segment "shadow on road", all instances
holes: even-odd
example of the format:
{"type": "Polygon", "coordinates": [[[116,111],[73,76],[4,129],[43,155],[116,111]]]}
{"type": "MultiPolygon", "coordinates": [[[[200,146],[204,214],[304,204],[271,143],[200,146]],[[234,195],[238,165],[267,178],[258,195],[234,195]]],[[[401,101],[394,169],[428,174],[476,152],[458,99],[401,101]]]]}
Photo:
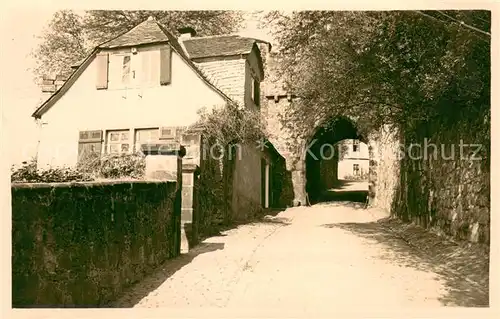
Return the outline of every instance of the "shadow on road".
{"type": "Polygon", "coordinates": [[[310,196],[312,204],[320,203],[337,202],[345,202],[364,203],[367,201],[368,191],[368,186],[367,182],[359,181],[337,180],[333,186],[329,189],[321,191],[319,194],[315,194],[311,193],[310,196]]]}
{"type": "Polygon", "coordinates": [[[379,257],[403,266],[415,268],[424,271],[436,272],[443,281],[448,293],[439,300],[446,306],[473,307],[488,307],[489,303],[489,248],[479,245],[469,246],[449,241],[418,226],[407,224],[403,224],[396,220],[390,219],[384,219],[377,222],[363,223],[342,223],[321,225],[328,228],[340,228],[351,232],[357,235],[374,240],[387,246],[386,253],[379,257]]]}
{"type": "MultiPolygon", "coordinates": [[[[151,292],[155,290],[169,278],[182,268],[187,265],[196,257],[202,254],[208,253],[219,250],[224,249],[224,243],[201,242],[187,253],[180,256],[174,259],[168,260],[157,268],[153,273],[147,276],[139,282],[130,286],[114,301],[101,308],[130,308],[137,304],[151,292]]],[[[215,227],[208,233],[201,237],[201,241],[210,238],[228,236],[224,233],[244,225],[269,224],[277,224],[281,226],[287,226],[292,223],[288,218],[275,216],[283,210],[273,210],[267,212],[266,216],[260,216],[253,221],[235,223],[226,226],[222,225],[215,227]]]]}
{"type": "Polygon", "coordinates": [[[167,260],[164,264],[159,266],[152,274],[147,276],[139,282],[127,288],[122,295],[118,296],[117,300],[112,302],[100,308],[132,308],[151,292],[155,290],[169,278],[182,268],[188,264],[196,257],[202,254],[224,249],[224,243],[201,243],[187,253],[171,260],[167,260]]]}
{"type": "Polygon", "coordinates": [[[280,224],[284,226],[292,224],[288,218],[282,217],[278,217],[277,215],[285,210],[285,208],[281,209],[270,209],[256,216],[251,220],[242,221],[238,222],[233,222],[227,225],[222,224],[214,226],[210,229],[204,234],[200,235],[200,241],[213,237],[220,237],[227,236],[226,232],[237,228],[246,225],[269,224],[280,224]]]}
{"type": "Polygon", "coordinates": [[[317,200],[317,202],[332,202],[336,201],[353,202],[363,203],[367,201],[366,200],[368,195],[368,191],[341,191],[329,190],[322,193],[317,200]]]}

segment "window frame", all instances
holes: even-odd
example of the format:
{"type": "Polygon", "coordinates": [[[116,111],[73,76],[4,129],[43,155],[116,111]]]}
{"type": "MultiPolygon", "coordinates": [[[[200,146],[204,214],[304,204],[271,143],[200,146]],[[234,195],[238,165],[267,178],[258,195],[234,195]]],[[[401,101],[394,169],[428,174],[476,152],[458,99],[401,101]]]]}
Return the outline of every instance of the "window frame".
{"type": "Polygon", "coordinates": [[[360,171],[360,167],[359,163],[353,163],[353,174],[354,176],[358,176],[361,175],[360,171]]]}
{"type": "Polygon", "coordinates": [[[112,68],[110,68],[110,72],[118,72],[119,68],[119,74],[110,74],[111,84],[112,89],[122,90],[131,89],[136,89],[141,87],[141,77],[137,75],[142,69],[142,62],[140,58],[138,53],[134,54],[130,52],[117,52],[112,55],[113,56],[110,60],[110,63],[116,63],[117,65],[112,68]],[[129,56],[128,79],[126,82],[124,77],[125,75],[124,71],[125,69],[124,60],[129,56]]]}
{"type": "Polygon", "coordinates": [[[254,103],[257,107],[260,107],[260,83],[252,74],[251,77],[251,98],[254,103]],[[259,93],[258,96],[256,96],[257,92],[259,93]],[[256,89],[257,87],[257,91],[256,89]]]}
{"type": "Polygon", "coordinates": [[[106,130],[105,132],[106,136],[105,150],[105,154],[110,155],[115,155],[130,154],[131,152],[130,141],[131,143],[130,134],[130,130],[128,129],[112,129],[110,130],[106,130]],[[111,135],[112,133],[116,133],[119,132],[119,139],[116,141],[111,141],[111,135]],[[118,152],[111,152],[111,146],[114,145],[119,145],[118,150],[119,148],[118,152]],[[127,136],[127,140],[122,140],[122,135],[123,133],[127,133],[128,137],[127,136]],[[127,144],[127,150],[123,152],[123,146],[127,144]],[[123,143],[126,141],[128,143],[123,143]]]}
{"type": "Polygon", "coordinates": [[[354,153],[356,153],[360,152],[360,141],[356,139],[354,139],[353,142],[353,147],[352,149],[354,153]]]}
{"type": "Polygon", "coordinates": [[[132,82],[135,78],[135,73],[132,69],[132,54],[123,54],[121,59],[121,83],[120,81],[121,86],[126,87],[130,87],[132,82]],[[128,59],[128,72],[129,73],[125,74],[125,68],[126,66],[125,61],[127,57],[128,59]],[[127,77],[125,82],[125,80],[125,75],[127,75],[127,77]],[[131,75],[134,74],[134,76],[131,75]]]}
{"type": "Polygon", "coordinates": [[[139,127],[141,128],[136,128],[134,129],[133,142],[133,149],[136,153],[137,152],[141,151],[140,146],[139,144],[138,146],[138,133],[141,131],[151,131],[156,130],[158,135],[157,139],[155,140],[150,140],[150,142],[154,141],[158,143],[161,141],[160,136],[161,132],[160,131],[160,127],[139,127]]]}

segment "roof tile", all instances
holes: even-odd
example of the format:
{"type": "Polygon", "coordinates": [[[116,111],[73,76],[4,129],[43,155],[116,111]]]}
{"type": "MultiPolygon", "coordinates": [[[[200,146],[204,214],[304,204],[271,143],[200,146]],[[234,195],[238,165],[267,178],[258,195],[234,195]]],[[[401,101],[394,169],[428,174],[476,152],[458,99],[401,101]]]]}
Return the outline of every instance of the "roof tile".
{"type": "Polygon", "coordinates": [[[184,40],[183,43],[191,59],[219,56],[227,56],[243,54],[248,54],[252,49],[257,40],[250,38],[242,37],[238,35],[221,35],[223,36],[196,37],[184,40]]]}
{"type": "Polygon", "coordinates": [[[161,42],[165,42],[169,40],[168,38],[158,25],[158,23],[153,19],[148,19],[138,25],[127,32],[99,46],[101,48],[111,48],[131,46],[161,42]]]}

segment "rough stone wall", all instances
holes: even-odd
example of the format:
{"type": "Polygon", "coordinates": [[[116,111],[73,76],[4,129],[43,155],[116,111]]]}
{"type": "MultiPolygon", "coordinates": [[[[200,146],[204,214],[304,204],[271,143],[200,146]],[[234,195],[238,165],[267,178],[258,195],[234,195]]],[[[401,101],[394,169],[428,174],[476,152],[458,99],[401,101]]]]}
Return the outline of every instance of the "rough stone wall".
{"type": "MultiPolygon", "coordinates": [[[[426,227],[430,227],[458,239],[464,239],[474,242],[489,242],[490,208],[490,169],[489,112],[477,113],[477,106],[461,108],[455,105],[448,114],[413,128],[399,129],[386,125],[379,131],[371,133],[368,137],[369,151],[369,189],[370,205],[388,211],[405,221],[411,221],[426,227]],[[450,153],[450,145],[454,144],[457,152],[461,140],[466,144],[483,144],[483,159],[478,161],[463,159],[448,160],[441,157],[435,160],[414,160],[402,155],[402,151],[412,143],[424,145],[425,137],[440,147],[446,144],[450,153]]],[[[266,57],[266,78],[262,90],[264,102],[261,111],[267,123],[270,140],[286,160],[286,169],[292,181],[291,192],[295,205],[305,203],[306,195],[304,191],[306,180],[303,153],[304,139],[291,139],[291,134],[282,124],[280,120],[287,106],[290,102],[288,93],[273,75],[276,65],[271,54],[266,57]]]]}
{"type": "Polygon", "coordinates": [[[392,210],[393,214],[405,221],[410,221],[428,228],[432,228],[444,234],[459,240],[467,240],[472,242],[489,243],[490,239],[490,165],[489,158],[490,154],[489,127],[487,119],[489,115],[467,114],[455,122],[443,118],[421,124],[404,132],[406,150],[410,152],[411,156],[407,152],[401,162],[401,171],[398,188],[392,210]],[[419,145],[423,148],[419,152],[417,147],[409,148],[410,144],[419,145]],[[478,154],[473,154],[478,148],[477,144],[482,146],[478,154]],[[465,146],[460,150],[460,143],[465,146]]]}
{"type": "Polygon", "coordinates": [[[111,300],[127,286],[139,280],[163,262],[178,255],[180,247],[180,207],[176,200],[176,182],[105,182],[97,183],[19,184],[12,186],[12,307],[46,306],[71,307],[99,306],[111,300]]]}
{"type": "Polygon", "coordinates": [[[381,209],[390,213],[395,193],[398,184],[399,168],[399,147],[400,143],[399,136],[399,131],[394,127],[386,125],[377,132],[370,133],[368,145],[369,153],[369,191],[370,205],[381,209]]]}

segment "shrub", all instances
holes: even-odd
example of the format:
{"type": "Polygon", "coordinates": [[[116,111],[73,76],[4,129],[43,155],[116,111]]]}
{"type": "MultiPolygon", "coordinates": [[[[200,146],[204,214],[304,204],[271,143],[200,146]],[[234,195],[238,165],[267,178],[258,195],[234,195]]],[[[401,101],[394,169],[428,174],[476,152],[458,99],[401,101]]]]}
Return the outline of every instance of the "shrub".
{"type": "Polygon", "coordinates": [[[36,158],[26,162],[18,169],[12,168],[11,181],[18,183],[39,183],[62,182],[73,182],[92,181],[98,179],[109,179],[126,178],[139,179],[143,177],[145,172],[145,162],[143,153],[135,154],[111,155],[106,155],[102,157],[96,156],[90,156],[81,161],[76,168],[66,168],[68,167],[59,168],[37,169],[36,158]]]}
{"type": "Polygon", "coordinates": [[[343,178],[346,180],[355,181],[367,181],[369,179],[369,175],[368,172],[363,172],[362,174],[358,175],[347,175],[343,178]]]}
{"type": "Polygon", "coordinates": [[[33,159],[28,162],[23,162],[23,165],[19,169],[12,170],[11,179],[12,182],[21,183],[48,183],[53,182],[90,181],[94,179],[87,174],[76,169],[67,168],[65,167],[61,168],[37,169],[36,160],[33,159]]]}
{"type": "Polygon", "coordinates": [[[145,156],[141,153],[133,153],[135,154],[112,155],[106,155],[101,158],[98,172],[98,176],[104,178],[122,178],[126,177],[135,178],[143,178],[145,171],[145,156]]]}

